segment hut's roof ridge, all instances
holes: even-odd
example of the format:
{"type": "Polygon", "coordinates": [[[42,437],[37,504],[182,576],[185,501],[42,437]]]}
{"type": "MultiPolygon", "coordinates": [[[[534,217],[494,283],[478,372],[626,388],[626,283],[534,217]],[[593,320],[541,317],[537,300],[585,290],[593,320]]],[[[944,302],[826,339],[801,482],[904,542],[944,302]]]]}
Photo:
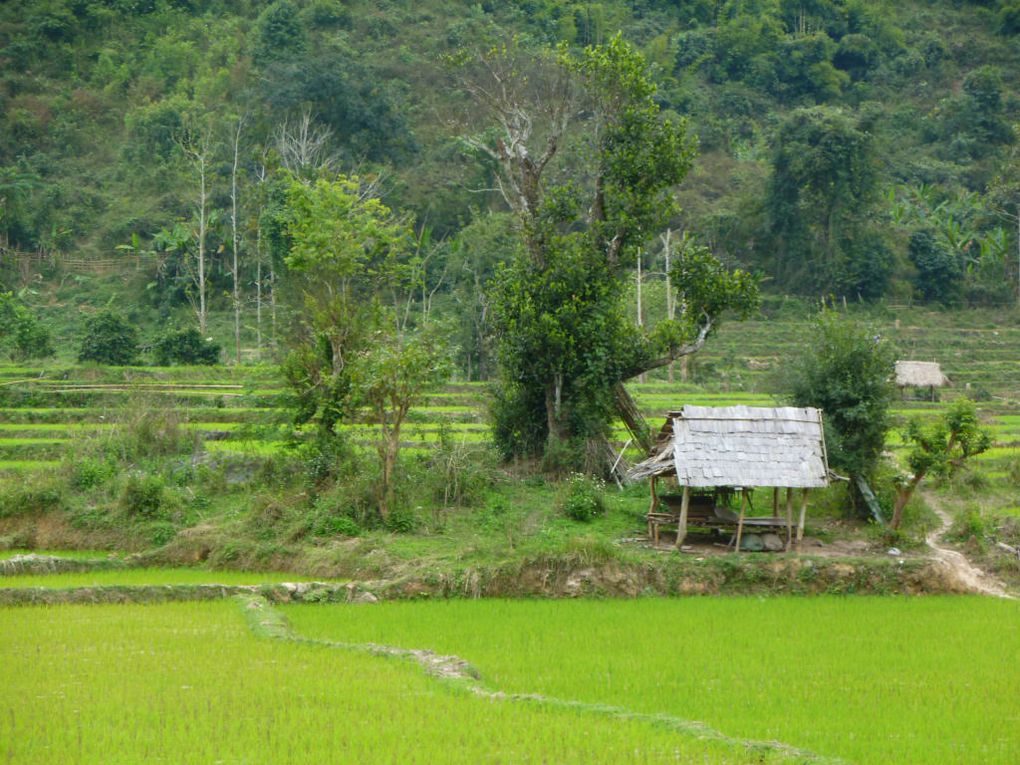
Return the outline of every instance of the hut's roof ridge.
{"type": "Polygon", "coordinates": [[[630,470],[630,477],[637,478],[676,472],[679,484],[695,487],[731,486],[736,487],[770,486],[793,487],[815,487],[828,485],[828,473],[820,411],[814,408],[784,407],[752,407],[741,405],[726,407],[709,407],[689,405],[670,412],[660,434],[656,453],[630,470]]]}

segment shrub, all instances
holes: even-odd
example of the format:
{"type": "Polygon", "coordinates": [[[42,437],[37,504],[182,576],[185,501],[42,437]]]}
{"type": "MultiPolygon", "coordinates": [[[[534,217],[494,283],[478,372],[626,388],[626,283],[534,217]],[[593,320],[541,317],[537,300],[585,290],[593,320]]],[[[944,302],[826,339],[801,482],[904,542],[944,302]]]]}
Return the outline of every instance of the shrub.
{"type": "Polygon", "coordinates": [[[983,515],[979,506],[973,504],[969,505],[955,517],[947,535],[949,539],[962,542],[974,542],[980,547],[984,546],[985,539],[989,534],[992,527],[987,518],[983,515]]]}
{"type": "Polygon", "coordinates": [[[115,474],[115,467],[110,462],[89,457],[85,457],[77,461],[72,467],[70,481],[73,488],[80,490],[88,490],[106,483],[115,474]]]}
{"type": "Polygon", "coordinates": [[[588,522],[605,513],[603,494],[605,487],[604,481],[581,474],[575,473],[568,479],[566,492],[560,504],[562,512],[568,517],[576,521],[588,522]]]}
{"type": "Polygon", "coordinates": [[[89,318],[85,324],[85,334],[78,353],[78,360],[82,362],[92,362],[115,365],[130,365],[136,361],[138,353],[138,342],[136,329],[120,315],[112,310],[104,310],[89,318]]]}
{"type": "Polygon", "coordinates": [[[385,527],[390,531],[394,533],[409,533],[414,531],[418,524],[418,520],[415,512],[406,506],[398,507],[392,509],[385,521],[385,527]]]}
{"type": "Polygon", "coordinates": [[[216,365],[220,357],[220,346],[210,338],[203,338],[197,328],[169,329],[157,339],[153,345],[154,362],[159,366],[182,365],[216,365]]]}
{"type": "Polygon", "coordinates": [[[163,546],[170,542],[177,534],[177,529],[175,525],[168,521],[155,521],[147,526],[148,537],[152,545],[159,547],[163,546]]]}
{"type": "Polygon", "coordinates": [[[1014,458],[1007,463],[1006,472],[1006,478],[1008,483],[1013,487],[1020,488],[1020,458],[1014,458]]]}
{"type": "Polygon", "coordinates": [[[26,482],[11,485],[0,496],[0,517],[43,513],[64,508],[63,495],[60,486],[50,478],[44,475],[29,478],[26,482]]]}
{"type": "Polygon", "coordinates": [[[128,409],[132,415],[120,423],[110,437],[108,444],[113,453],[120,459],[131,460],[191,453],[199,443],[198,433],[184,430],[181,426],[177,411],[161,401],[152,401],[144,399],[132,401],[128,409]]]}
{"type": "Polygon", "coordinates": [[[165,483],[159,475],[140,475],[136,474],[129,477],[124,487],[121,497],[121,505],[129,514],[150,518],[158,518],[164,514],[167,498],[165,483]]]}
{"type": "Polygon", "coordinates": [[[362,530],[355,520],[345,515],[329,514],[316,518],[311,531],[317,536],[338,536],[355,537],[360,535],[362,530]]]}
{"type": "MultiPolygon", "coordinates": [[[[824,312],[819,319],[809,345],[787,370],[791,404],[801,407],[816,407],[824,412],[826,445],[831,466],[852,476],[872,477],[885,447],[885,438],[891,422],[889,410],[894,390],[891,382],[894,366],[893,347],[873,329],[853,321],[841,314],[824,312]]],[[[853,491],[858,511],[866,509],[853,491]]]]}
{"type": "Polygon", "coordinates": [[[13,293],[0,293],[0,350],[18,359],[40,358],[53,355],[54,351],[49,331],[13,293]]]}

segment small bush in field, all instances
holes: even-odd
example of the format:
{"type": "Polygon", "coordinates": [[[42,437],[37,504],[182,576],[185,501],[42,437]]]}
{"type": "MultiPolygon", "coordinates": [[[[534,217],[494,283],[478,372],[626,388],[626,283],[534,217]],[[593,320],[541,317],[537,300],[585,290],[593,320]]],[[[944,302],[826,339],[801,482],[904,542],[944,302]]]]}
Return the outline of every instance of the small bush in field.
{"type": "Polygon", "coordinates": [[[384,523],[385,527],[390,531],[394,533],[409,533],[415,530],[418,524],[418,520],[413,510],[405,507],[398,507],[391,510],[384,523]]]}
{"type": "Polygon", "coordinates": [[[583,474],[575,473],[568,479],[566,491],[561,503],[561,509],[566,516],[574,520],[582,522],[589,522],[605,513],[603,494],[605,489],[605,482],[600,479],[587,476],[583,474]]]}
{"type": "Polygon", "coordinates": [[[121,504],[129,514],[150,518],[157,518],[163,515],[167,501],[167,492],[165,483],[161,477],[156,475],[131,475],[125,484],[121,497],[121,504]]]}
{"type": "Polygon", "coordinates": [[[115,472],[115,467],[109,462],[89,457],[86,457],[78,461],[73,467],[70,482],[75,489],[82,490],[88,490],[104,484],[112,478],[115,472]]]}
{"type": "Polygon", "coordinates": [[[203,338],[197,328],[169,329],[157,339],[153,346],[154,363],[161,366],[168,366],[177,364],[188,365],[214,365],[219,362],[221,347],[210,338],[203,338]]]}
{"type": "Polygon", "coordinates": [[[0,517],[27,514],[34,514],[43,513],[64,508],[63,494],[60,487],[45,477],[36,477],[25,483],[12,485],[0,495],[0,517]]]}
{"type": "Polygon", "coordinates": [[[313,524],[312,531],[316,536],[340,536],[353,537],[360,536],[362,531],[358,523],[351,517],[344,515],[330,514],[318,517],[313,524]]]}
{"type": "Polygon", "coordinates": [[[129,365],[135,363],[139,352],[137,330],[119,314],[110,310],[105,310],[89,318],[85,323],[85,335],[82,340],[78,355],[78,361],[115,365],[129,365]]]}

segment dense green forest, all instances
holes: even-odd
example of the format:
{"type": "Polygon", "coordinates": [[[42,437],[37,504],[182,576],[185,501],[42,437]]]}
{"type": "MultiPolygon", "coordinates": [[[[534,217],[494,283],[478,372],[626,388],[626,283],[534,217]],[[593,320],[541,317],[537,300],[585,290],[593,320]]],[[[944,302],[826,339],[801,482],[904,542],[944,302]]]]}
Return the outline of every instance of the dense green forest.
{"type": "MultiPolygon", "coordinates": [[[[43,275],[60,273],[60,263],[97,263],[132,276],[131,311],[149,317],[185,316],[195,298],[192,260],[206,258],[210,310],[242,313],[247,345],[269,336],[289,244],[280,220],[287,203],[285,174],[355,173],[413,228],[421,264],[421,309],[448,317],[458,349],[458,366],[466,378],[490,377],[494,363],[485,341],[490,311],[483,287],[517,244],[491,159],[476,149],[492,128],[455,67],[458,52],[477,53],[512,39],[525,52],[608,42],[618,29],[650,65],[661,115],[686,119],[699,153],[678,192],[682,210],[667,223],[674,233],[693,232],[725,263],[762,275],[765,292],[950,305],[1009,305],[1018,299],[1020,168],[1015,132],[1020,100],[1010,86],[1020,76],[1020,3],[1006,2],[865,2],[858,0],[735,0],[482,3],[304,0],[263,3],[217,0],[14,0],[0,5],[0,234],[9,289],[24,286],[29,267],[18,268],[18,253],[37,253],[43,275]]],[[[637,258],[653,283],[663,272],[660,238],[651,235],[637,258]]],[[[645,297],[646,311],[665,299],[652,283],[645,297]]]]}

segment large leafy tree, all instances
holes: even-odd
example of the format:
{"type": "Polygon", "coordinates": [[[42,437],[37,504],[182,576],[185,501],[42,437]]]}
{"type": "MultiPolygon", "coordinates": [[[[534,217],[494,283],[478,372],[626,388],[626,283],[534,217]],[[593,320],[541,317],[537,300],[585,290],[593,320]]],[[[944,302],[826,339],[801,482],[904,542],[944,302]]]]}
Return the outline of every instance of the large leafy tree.
{"type": "Polygon", "coordinates": [[[683,120],[665,118],[656,100],[656,89],[642,56],[619,36],[575,55],[563,48],[539,57],[522,55],[515,43],[501,45],[479,56],[462,83],[495,123],[490,132],[470,138],[469,143],[493,164],[499,190],[516,218],[522,246],[519,255],[494,279],[493,317],[501,375],[494,415],[496,441],[506,455],[537,455],[549,444],[576,439],[588,441],[587,454],[599,461],[609,424],[618,409],[644,444],[647,432],[622,382],[700,348],[726,309],[748,310],[757,300],[757,284],[746,272],[729,272],[702,247],[677,264],[673,282],[684,295],[686,308],[679,319],[660,325],[653,336],[632,327],[622,311],[623,266],[677,212],[674,189],[687,173],[696,149],[683,120]]]}
{"type": "Polygon", "coordinates": [[[823,292],[875,299],[884,293],[894,264],[893,256],[869,221],[876,197],[877,177],[872,138],[867,124],[838,109],[816,107],[793,111],[780,128],[772,161],[773,169],[767,204],[773,252],[772,269],[779,283],[799,292],[823,292]]]}
{"type": "Polygon", "coordinates": [[[893,397],[894,348],[871,327],[855,322],[844,315],[826,312],[821,315],[802,356],[792,365],[789,384],[791,403],[797,406],[809,406],[821,409],[825,415],[827,452],[831,466],[855,479],[871,480],[884,450],[886,434],[891,425],[890,405],[893,397]]]}
{"type": "Polygon", "coordinates": [[[395,215],[355,177],[341,177],[336,180],[292,181],[288,194],[290,247],[286,262],[303,306],[284,371],[298,398],[298,421],[317,424],[322,439],[330,440],[338,437],[337,424],[366,406],[379,429],[377,443],[381,472],[378,488],[379,511],[384,520],[389,516],[393,499],[394,476],[399,456],[401,428],[412,406],[429,387],[443,381],[449,366],[443,343],[430,328],[408,326],[407,294],[415,291],[420,271],[413,259],[409,224],[395,215]]]}

